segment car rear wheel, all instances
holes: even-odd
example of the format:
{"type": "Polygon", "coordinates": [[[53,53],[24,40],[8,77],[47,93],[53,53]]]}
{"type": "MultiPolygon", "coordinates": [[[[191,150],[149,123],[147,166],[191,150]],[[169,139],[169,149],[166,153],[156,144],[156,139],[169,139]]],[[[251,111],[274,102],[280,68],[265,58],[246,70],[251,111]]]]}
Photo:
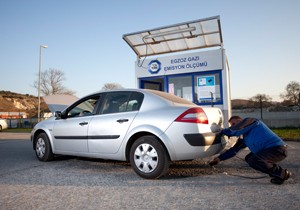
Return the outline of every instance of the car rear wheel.
{"type": "Polygon", "coordinates": [[[35,151],[37,158],[41,161],[49,161],[53,159],[54,155],[52,151],[51,145],[47,135],[44,133],[42,133],[38,135],[35,142],[35,151]]]}
{"type": "Polygon", "coordinates": [[[169,158],[165,149],[159,141],[155,136],[143,136],[136,140],[132,146],[130,152],[130,162],[132,167],[137,174],[142,177],[148,179],[156,179],[166,174],[169,168],[170,162],[169,158]]]}

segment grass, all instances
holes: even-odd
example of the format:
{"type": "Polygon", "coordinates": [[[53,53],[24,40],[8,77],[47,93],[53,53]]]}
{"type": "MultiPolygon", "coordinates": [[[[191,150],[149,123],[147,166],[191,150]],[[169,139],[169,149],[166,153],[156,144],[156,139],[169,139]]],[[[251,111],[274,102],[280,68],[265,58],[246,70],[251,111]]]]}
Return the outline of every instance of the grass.
{"type": "Polygon", "coordinates": [[[273,128],[272,131],[274,132],[283,139],[296,139],[300,140],[300,128],[273,128]]]}

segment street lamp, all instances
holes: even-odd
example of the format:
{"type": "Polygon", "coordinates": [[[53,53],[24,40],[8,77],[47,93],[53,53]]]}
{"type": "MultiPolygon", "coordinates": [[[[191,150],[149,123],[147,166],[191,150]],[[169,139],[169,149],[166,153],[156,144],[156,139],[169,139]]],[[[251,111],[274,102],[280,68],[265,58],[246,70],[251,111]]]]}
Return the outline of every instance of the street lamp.
{"type": "Polygon", "coordinates": [[[41,77],[41,73],[42,57],[42,48],[48,48],[48,46],[44,45],[40,45],[39,61],[39,67],[38,82],[38,122],[40,122],[40,89],[41,77]]]}

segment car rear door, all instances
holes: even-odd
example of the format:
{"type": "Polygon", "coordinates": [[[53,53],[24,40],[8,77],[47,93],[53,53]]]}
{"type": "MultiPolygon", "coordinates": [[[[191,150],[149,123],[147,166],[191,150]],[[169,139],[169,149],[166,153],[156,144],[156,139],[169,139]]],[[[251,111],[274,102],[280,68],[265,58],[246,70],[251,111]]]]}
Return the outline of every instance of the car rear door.
{"type": "Polygon", "coordinates": [[[90,153],[104,153],[109,154],[116,153],[120,147],[129,128],[138,112],[139,108],[141,105],[143,97],[143,94],[138,92],[124,91],[116,92],[107,93],[104,100],[98,115],[93,117],[90,123],[88,131],[88,148],[90,153]]]}

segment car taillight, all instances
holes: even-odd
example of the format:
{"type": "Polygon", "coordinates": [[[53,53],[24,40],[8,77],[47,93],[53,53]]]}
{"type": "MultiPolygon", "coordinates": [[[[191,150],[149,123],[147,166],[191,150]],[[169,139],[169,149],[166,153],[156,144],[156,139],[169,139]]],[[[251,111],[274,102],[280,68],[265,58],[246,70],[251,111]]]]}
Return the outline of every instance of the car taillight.
{"type": "Polygon", "coordinates": [[[178,122],[196,123],[204,124],[208,124],[208,119],[205,113],[202,108],[198,107],[196,108],[191,108],[186,111],[183,113],[178,117],[177,117],[175,121],[178,122]]]}

